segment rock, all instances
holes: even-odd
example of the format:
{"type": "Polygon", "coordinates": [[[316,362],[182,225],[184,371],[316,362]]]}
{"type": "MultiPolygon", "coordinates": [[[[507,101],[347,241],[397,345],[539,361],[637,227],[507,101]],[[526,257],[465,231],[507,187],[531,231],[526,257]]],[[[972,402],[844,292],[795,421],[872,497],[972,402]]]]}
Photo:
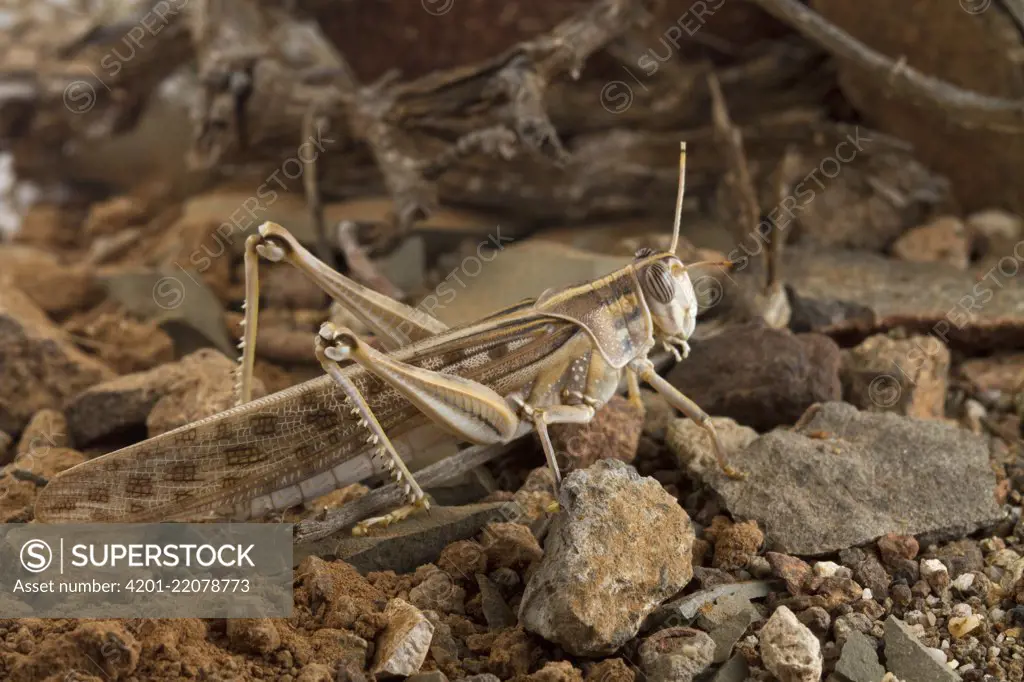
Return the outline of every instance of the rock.
{"type": "Polygon", "coordinates": [[[526,677],[522,682],[584,682],[582,673],[567,661],[548,662],[541,670],[540,670],[526,677]]]}
{"type": "Polygon", "coordinates": [[[879,560],[872,551],[866,551],[858,549],[851,549],[840,552],[840,558],[844,564],[852,569],[854,579],[872,591],[874,598],[881,601],[887,597],[889,586],[892,581],[879,560]]]}
{"type": "Polygon", "coordinates": [[[419,609],[437,611],[441,613],[450,613],[465,614],[465,608],[466,590],[456,583],[454,579],[446,573],[438,569],[434,569],[426,579],[409,591],[409,601],[419,609]]]}
{"type": "Polygon", "coordinates": [[[70,318],[63,324],[64,329],[80,339],[79,343],[84,345],[121,375],[144,371],[175,360],[174,342],[168,334],[153,322],[136,320],[120,310],[110,312],[101,309],[70,318]]]}
{"type": "Polygon", "coordinates": [[[70,447],[70,442],[67,421],[63,413],[57,410],[48,408],[41,410],[33,415],[23,431],[15,452],[20,456],[42,448],[57,447],[70,447]]]}
{"type": "Polygon", "coordinates": [[[733,595],[748,600],[763,598],[771,592],[773,586],[768,581],[756,581],[732,582],[707,588],[660,606],[644,621],[643,630],[648,631],[666,624],[672,626],[691,623],[701,611],[717,600],[733,595]]]}
{"type": "Polygon", "coordinates": [[[87,457],[80,452],[69,448],[40,446],[17,456],[13,463],[14,468],[36,475],[48,480],[63,471],[87,461],[87,457]]]}
{"type": "Polygon", "coordinates": [[[626,663],[622,658],[609,658],[601,661],[591,667],[585,678],[585,682],[636,682],[636,674],[626,663]]]}
{"type": "Polygon", "coordinates": [[[887,565],[897,564],[901,560],[914,560],[919,552],[919,542],[911,535],[899,535],[892,532],[878,539],[877,544],[882,561],[887,565]]]}
{"type": "MultiPolygon", "coordinates": [[[[117,272],[103,279],[109,298],[137,319],[152,321],[163,329],[174,341],[176,351],[183,356],[210,345],[231,357],[236,353],[235,344],[225,327],[222,304],[195,273],[180,269],[163,271],[117,272]]],[[[232,330],[233,335],[238,336],[238,330],[232,330]]]]}
{"type": "Polygon", "coordinates": [[[747,682],[749,671],[747,662],[741,655],[737,654],[718,670],[711,682],[747,682]]]}
{"type": "Polygon", "coordinates": [[[90,266],[79,263],[62,263],[50,252],[24,245],[2,245],[0,249],[0,273],[4,288],[15,287],[24,294],[47,315],[57,318],[88,308],[98,302],[103,297],[103,290],[90,266]]]}
{"type": "Polygon", "coordinates": [[[1024,234],[1024,221],[1019,216],[997,209],[990,209],[974,213],[966,217],[966,226],[975,252],[983,259],[993,257],[997,259],[1013,251],[1014,247],[1024,234]]]}
{"type": "Polygon", "coordinates": [[[906,231],[892,246],[892,255],[900,260],[912,262],[928,262],[943,263],[957,269],[964,270],[969,266],[970,246],[968,230],[960,219],[953,216],[941,216],[928,223],[906,231]]]}
{"type": "Polygon", "coordinates": [[[230,647],[234,650],[240,652],[249,652],[257,654],[268,654],[277,650],[281,645],[281,636],[273,620],[268,618],[261,618],[257,619],[227,619],[227,635],[230,647]]]}
{"type": "MultiPolygon", "coordinates": [[[[227,409],[235,405],[235,361],[211,349],[203,349],[185,357],[175,363],[162,365],[152,370],[125,376],[96,385],[76,396],[67,407],[68,424],[74,441],[81,445],[87,445],[101,438],[145,423],[149,438],[227,409]]],[[[266,395],[262,382],[255,378],[253,385],[254,398],[266,395]]]]}
{"type": "Polygon", "coordinates": [[[695,343],[688,359],[678,364],[668,375],[668,380],[711,415],[731,417],[740,424],[762,431],[781,425],[791,425],[813,403],[839,399],[842,393],[839,377],[840,353],[838,346],[829,338],[815,334],[793,334],[788,331],[754,325],[738,326],[708,342],[695,343]]]}
{"type": "Polygon", "coordinates": [[[928,653],[927,649],[914,635],[907,624],[891,614],[884,622],[885,657],[887,670],[895,675],[903,682],[956,682],[961,678],[947,666],[939,662],[928,653]]]}
{"type": "Polygon", "coordinates": [[[377,637],[375,657],[371,672],[380,676],[408,676],[418,672],[428,652],[434,630],[434,626],[429,621],[415,606],[397,598],[389,601],[384,612],[387,624],[383,632],[377,637]]]}
{"type": "Polygon", "coordinates": [[[811,566],[799,558],[775,552],[766,552],[766,557],[772,569],[772,574],[784,580],[790,594],[799,595],[803,593],[806,586],[812,576],[812,570],[811,566]]]}
{"type": "Polygon", "coordinates": [[[799,621],[810,629],[815,635],[820,636],[827,633],[831,624],[831,618],[828,612],[823,608],[819,606],[812,606],[796,614],[799,621]]]}
{"type": "Polygon", "coordinates": [[[525,632],[522,628],[517,627],[500,631],[493,640],[487,661],[489,669],[494,670],[501,678],[509,678],[525,674],[536,666],[541,657],[543,652],[529,633],[525,632]]]}
{"type": "Polygon", "coordinates": [[[731,656],[733,647],[740,639],[751,624],[761,620],[760,614],[747,597],[735,594],[723,597],[714,603],[710,610],[702,610],[696,624],[708,634],[715,644],[713,663],[723,663],[731,656]]]}
{"type": "Polygon", "coordinates": [[[563,476],[570,470],[587,468],[599,459],[610,458],[629,463],[635,459],[640,436],[643,429],[644,419],[643,411],[623,397],[615,395],[596,414],[593,420],[586,424],[554,424],[549,427],[551,437],[563,476]]]}
{"type": "Polygon", "coordinates": [[[688,516],[654,479],[641,477],[631,467],[615,460],[601,460],[588,469],[573,472],[564,480],[559,500],[563,511],[553,520],[545,544],[544,555],[528,583],[520,605],[519,618],[524,627],[578,655],[592,655],[613,652],[636,634],[643,620],[658,604],[684,587],[692,577],[691,556],[694,536],[688,516]],[[643,553],[624,551],[639,537],[647,538],[643,553]]]}
{"type": "Polygon", "coordinates": [[[455,579],[468,580],[487,569],[487,558],[483,546],[473,540],[459,540],[448,545],[442,550],[437,562],[438,567],[446,572],[455,579]]]}
{"type": "MultiPolygon", "coordinates": [[[[791,329],[810,330],[835,336],[853,335],[859,338],[899,327],[926,329],[952,347],[979,351],[1023,346],[1024,341],[1024,287],[1010,286],[1014,275],[1004,276],[997,270],[979,282],[979,275],[954,269],[942,264],[901,262],[872,253],[852,251],[828,252],[788,247],[782,259],[792,310],[791,329]]],[[[1006,272],[1015,273],[1011,266],[1006,272]]]]}
{"type": "MultiPolygon", "coordinates": [[[[764,536],[755,521],[746,521],[734,524],[726,522],[724,526],[716,529],[713,520],[712,527],[708,530],[709,534],[713,532],[714,542],[714,555],[712,564],[714,568],[730,571],[744,568],[747,564],[750,557],[756,555],[764,541],[764,536]]],[[[717,520],[725,517],[716,517],[717,520]]]]}
{"type": "Polygon", "coordinates": [[[457,680],[456,682],[502,682],[497,676],[485,672],[484,674],[474,675],[457,680]]]}
{"type": "Polygon", "coordinates": [[[690,682],[710,666],[715,655],[715,642],[704,632],[690,628],[675,627],[661,630],[647,638],[641,644],[639,650],[641,666],[649,682],[690,682]]]}
{"type": "MultiPolygon", "coordinates": [[[[694,476],[701,476],[705,471],[717,469],[718,464],[710,438],[704,429],[688,418],[675,418],[669,424],[666,431],[666,445],[675,456],[680,468],[694,476]]],[[[742,449],[755,440],[758,434],[754,429],[737,424],[733,419],[725,417],[712,417],[711,421],[716,429],[726,451],[731,453],[742,449]]]]}
{"type": "Polygon", "coordinates": [[[782,682],[819,682],[821,676],[823,661],[818,640],[809,629],[799,622],[795,615],[786,606],[779,606],[762,628],[759,635],[762,660],[766,668],[782,682]]]}
{"type": "Polygon", "coordinates": [[[708,473],[709,481],[734,517],[756,520],[765,529],[768,549],[791,554],[815,555],[868,543],[890,532],[965,535],[1001,516],[994,497],[995,477],[990,467],[987,440],[958,427],[885,413],[860,412],[844,403],[825,403],[809,413],[795,430],[777,430],[761,437],[732,458],[732,464],[749,475],[742,481],[729,479],[719,472],[708,473]]]}
{"type": "Polygon", "coordinates": [[[887,411],[912,417],[938,419],[944,418],[950,359],[949,349],[937,338],[930,336],[915,336],[908,339],[893,339],[885,335],[876,335],[870,337],[854,348],[844,351],[841,373],[845,400],[863,410],[880,412],[887,411]]]}
{"type": "Polygon", "coordinates": [[[835,673],[845,682],[880,682],[885,674],[885,668],[879,664],[877,652],[873,640],[859,632],[851,632],[843,645],[839,660],[836,664],[835,673]]]}
{"type": "Polygon", "coordinates": [[[60,409],[67,399],[93,385],[114,378],[112,370],[78,350],[64,332],[52,324],[41,310],[26,296],[12,287],[0,285],[0,430],[10,433],[19,433],[34,414],[44,408],[60,409]]]}
{"type": "MultiPolygon", "coordinates": [[[[342,559],[363,572],[392,570],[401,573],[413,572],[418,566],[435,560],[444,548],[475,535],[487,524],[504,519],[521,517],[522,511],[515,502],[488,502],[457,507],[432,507],[429,514],[417,514],[404,521],[366,537],[353,537],[349,531],[343,531],[318,541],[296,545],[293,556],[296,564],[309,556],[342,559]]],[[[468,565],[479,560],[474,550],[466,552],[464,564],[468,565]]],[[[445,563],[440,567],[451,575],[456,563],[445,563]]],[[[473,579],[474,573],[466,573],[465,580],[473,579]]],[[[453,575],[457,580],[463,576],[453,575]]]]}
{"type": "Polygon", "coordinates": [[[486,576],[482,574],[477,574],[476,578],[479,586],[481,599],[481,608],[488,626],[492,630],[502,629],[515,626],[517,622],[516,616],[505,601],[496,585],[486,576]]]}
{"type": "Polygon", "coordinates": [[[982,625],[983,620],[981,616],[977,614],[973,614],[968,616],[960,616],[950,618],[947,624],[948,632],[956,639],[962,639],[982,625]]]}
{"type": "Polygon", "coordinates": [[[948,570],[944,564],[937,559],[923,559],[920,564],[920,575],[930,586],[937,596],[948,590],[950,583],[950,579],[948,570]]]}
{"type": "Polygon", "coordinates": [[[497,522],[485,525],[480,537],[480,543],[484,548],[490,570],[501,568],[524,568],[541,559],[544,552],[529,527],[519,523],[506,522],[502,523],[497,522]]]}

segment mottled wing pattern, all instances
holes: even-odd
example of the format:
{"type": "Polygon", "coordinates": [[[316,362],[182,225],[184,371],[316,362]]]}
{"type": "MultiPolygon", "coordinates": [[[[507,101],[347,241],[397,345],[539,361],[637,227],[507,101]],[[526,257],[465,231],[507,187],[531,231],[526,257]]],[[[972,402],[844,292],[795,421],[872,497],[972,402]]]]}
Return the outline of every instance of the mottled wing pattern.
{"type": "MultiPolygon", "coordinates": [[[[367,451],[366,432],[353,417],[345,397],[329,377],[322,377],[237,407],[79,465],[53,478],[40,494],[35,507],[36,519],[46,522],[142,522],[188,518],[248,501],[316,476],[349,459],[367,451]]],[[[528,309],[498,323],[480,323],[441,334],[395,352],[393,357],[427,369],[454,374],[478,381],[505,395],[531,382],[541,360],[579,332],[570,322],[531,313],[528,309]]],[[[353,364],[344,369],[361,391],[392,440],[427,422],[425,417],[392,388],[353,364]]]]}

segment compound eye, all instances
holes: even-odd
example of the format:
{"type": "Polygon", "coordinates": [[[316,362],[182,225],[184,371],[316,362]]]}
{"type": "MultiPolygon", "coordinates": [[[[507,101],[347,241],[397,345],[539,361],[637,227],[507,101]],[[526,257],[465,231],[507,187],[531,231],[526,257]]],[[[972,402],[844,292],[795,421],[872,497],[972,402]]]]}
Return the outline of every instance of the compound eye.
{"type": "Polygon", "coordinates": [[[675,284],[668,268],[663,262],[657,261],[644,268],[642,283],[644,291],[656,301],[663,304],[669,304],[675,297],[675,284]]]}

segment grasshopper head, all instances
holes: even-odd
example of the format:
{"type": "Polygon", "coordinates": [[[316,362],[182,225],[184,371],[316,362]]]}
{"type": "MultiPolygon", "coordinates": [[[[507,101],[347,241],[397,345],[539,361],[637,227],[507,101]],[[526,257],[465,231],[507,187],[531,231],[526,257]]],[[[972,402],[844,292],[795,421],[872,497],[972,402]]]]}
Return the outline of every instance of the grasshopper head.
{"type": "Polygon", "coordinates": [[[667,340],[687,341],[695,330],[698,307],[698,301],[686,266],[672,253],[656,253],[648,249],[642,249],[637,252],[635,264],[644,300],[651,314],[655,329],[655,337],[667,340]]]}

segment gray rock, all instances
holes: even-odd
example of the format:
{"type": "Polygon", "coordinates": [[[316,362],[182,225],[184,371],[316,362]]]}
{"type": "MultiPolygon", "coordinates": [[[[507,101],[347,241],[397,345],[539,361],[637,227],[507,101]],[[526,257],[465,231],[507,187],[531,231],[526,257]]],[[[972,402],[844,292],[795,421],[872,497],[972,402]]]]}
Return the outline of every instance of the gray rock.
{"type": "Polygon", "coordinates": [[[749,324],[715,337],[713,341],[695,344],[688,359],[678,364],[668,375],[668,380],[711,415],[730,417],[740,424],[762,431],[781,425],[791,425],[813,403],[841,399],[841,385],[839,377],[840,350],[833,340],[818,334],[801,334],[749,324]]]}
{"type": "Polygon", "coordinates": [[[576,470],[564,480],[559,500],[563,511],[554,519],[546,539],[544,554],[526,587],[519,611],[519,620],[526,629],[556,643],[574,655],[593,655],[613,652],[636,635],[643,620],[660,602],[682,589],[692,578],[691,558],[694,534],[687,514],[655,479],[641,476],[631,467],[616,460],[603,460],[584,470],[576,470]],[[643,537],[643,551],[627,551],[632,547],[643,537]]]}
{"type": "Polygon", "coordinates": [[[455,682],[501,682],[501,680],[495,675],[489,673],[485,673],[462,678],[461,678],[455,682]]]}
{"type": "Polygon", "coordinates": [[[701,590],[677,600],[659,606],[644,622],[643,631],[649,631],[660,626],[676,626],[690,624],[696,617],[702,607],[728,595],[740,596],[748,600],[763,598],[771,592],[772,584],[767,581],[746,581],[719,585],[701,590]]]}
{"type": "Polygon", "coordinates": [[[850,632],[842,649],[840,658],[835,667],[835,674],[844,682],[880,682],[885,674],[885,668],[879,664],[876,648],[872,640],[860,632],[850,632]]]}
{"type": "Polygon", "coordinates": [[[890,532],[908,534],[965,535],[1001,517],[994,495],[995,477],[989,466],[988,447],[984,439],[956,426],[884,413],[866,413],[844,403],[826,403],[811,410],[796,430],[776,430],[759,438],[741,452],[731,454],[731,463],[749,475],[745,481],[731,480],[717,471],[708,471],[706,477],[734,517],[756,520],[766,531],[768,549],[794,555],[816,555],[869,543],[890,532]]]}
{"type": "Polygon", "coordinates": [[[731,655],[733,647],[741,638],[749,625],[760,620],[762,616],[745,596],[733,594],[722,598],[715,602],[710,610],[701,613],[697,620],[698,627],[707,632],[716,645],[713,663],[724,663],[731,655]]]}
{"type": "Polygon", "coordinates": [[[520,518],[524,514],[515,502],[492,502],[458,507],[432,507],[429,514],[419,514],[381,531],[379,535],[355,537],[347,530],[315,542],[296,545],[293,557],[296,566],[310,554],[326,559],[342,559],[362,572],[393,570],[399,573],[413,572],[419,566],[436,560],[443,549],[451,543],[473,537],[488,523],[520,518]]]}
{"type": "Polygon", "coordinates": [[[715,643],[705,632],[691,628],[669,628],[657,632],[646,639],[640,646],[639,651],[642,668],[649,682],[689,682],[711,665],[715,650],[715,643]]]}
{"type": "Polygon", "coordinates": [[[480,590],[481,600],[481,607],[489,628],[495,630],[516,626],[517,618],[502,596],[497,586],[486,576],[477,573],[476,578],[480,590]]]}
{"type": "Polygon", "coordinates": [[[823,663],[819,641],[807,627],[800,623],[794,614],[786,606],[780,606],[771,616],[760,632],[761,657],[766,669],[774,675],[782,682],[820,682],[823,663]]]}
{"type": "Polygon", "coordinates": [[[895,675],[903,682],[957,682],[961,677],[931,656],[923,644],[919,642],[904,622],[890,615],[884,623],[885,658],[887,670],[895,675]]]}
{"type": "Polygon", "coordinates": [[[135,317],[155,322],[174,340],[175,348],[179,355],[191,353],[202,348],[212,346],[229,356],[236,354],[235,344],[228,336],[224,321],[222,304],[204,283],[199,273],[178,268],[160,271],[117,272],[102,280],[110,298],[135,317]]]}
{"type": "MultiPolygon", "coordinates": [[[[717,470],[718,463],[708,434],[704,428],[688,418],[675,418],[668,424],[665,437],[666,445],[673,454],[682,470],[694,476],[702,477],[707,470],[717,470]]],[[[740,451],[759,437],[754,429],[737,424],[733,419],[724,417],[712,417],[711,420],[727,453],[740,451]]]]}
{"type": "Polygon", "coordinates": [[[712,682],[745,682],[748,678],[749,669],[746,661],[740,654],[734,656],[719,669],[712,680],[712,682]]]}
{"type": "Polygon", "coordinates": [[[423,610],[432,610],[444,613],[465,614],[465,606],[466,590],[456,583],[454,579],[444,572],[437,569],[418,585],[409,590],[409,601],[415,606],[423,610]]]}

